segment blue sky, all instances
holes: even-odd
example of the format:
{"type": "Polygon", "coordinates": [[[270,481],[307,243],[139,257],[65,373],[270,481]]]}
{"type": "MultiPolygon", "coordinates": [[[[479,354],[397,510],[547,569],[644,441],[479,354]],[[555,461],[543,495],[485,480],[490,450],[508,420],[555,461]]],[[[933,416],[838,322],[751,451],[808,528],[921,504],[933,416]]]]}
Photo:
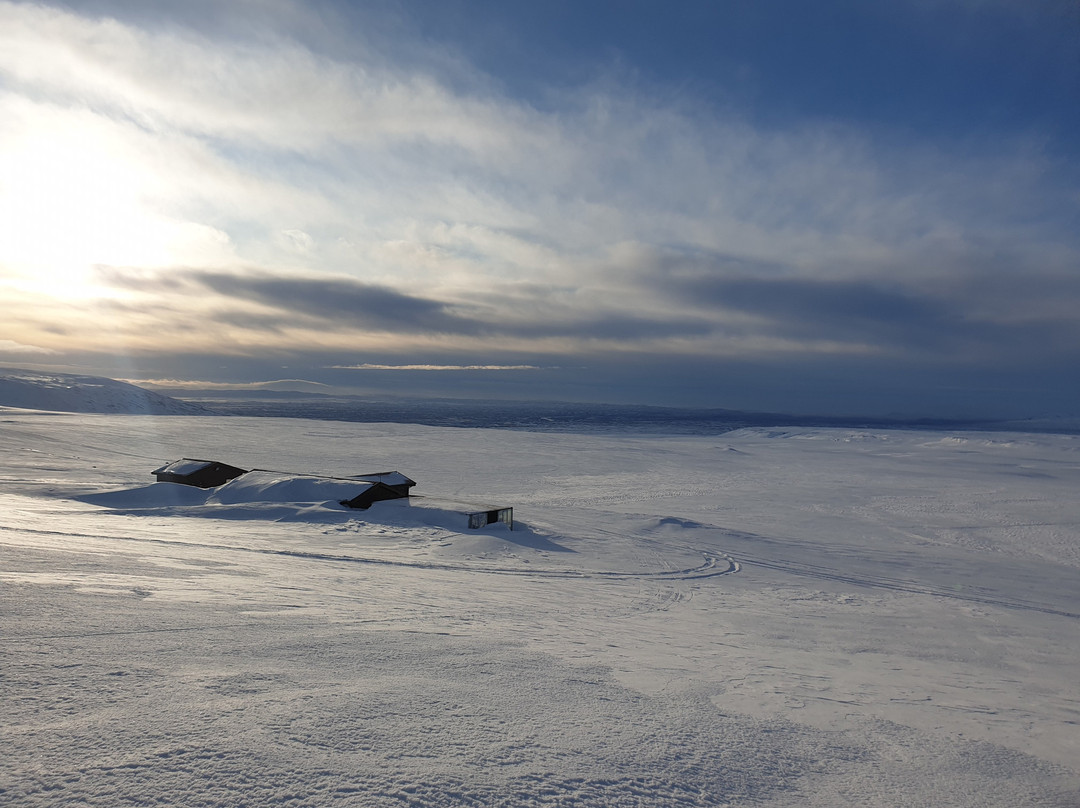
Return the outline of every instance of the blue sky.
{"type": "Polygon", "coordinates": [[[1080,311],[1080,9],[1072,2],[906,0],[902,2],[442,2],[300,3],[287,1],[27,3],[0,1],[0,269],[0,361],[184,384],[258,384],[288,377],[360,392],[635,402],[831,413],[1019,416],[1077,412],[1080,311]]]}

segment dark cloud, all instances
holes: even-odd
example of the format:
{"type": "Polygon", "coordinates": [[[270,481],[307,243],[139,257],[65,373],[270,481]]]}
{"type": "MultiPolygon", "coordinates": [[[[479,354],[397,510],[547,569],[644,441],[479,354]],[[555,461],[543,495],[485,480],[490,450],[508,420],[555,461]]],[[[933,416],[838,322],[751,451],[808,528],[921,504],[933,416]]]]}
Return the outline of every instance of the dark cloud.
{"type": "MultiPolygon", "coordinates": [[[[382,331],[416,333],[476,334],[481,329],[477,322],[452,313],[448,304],[345,278],[317,278],[179,268],[162,271],[149,271],[112,267],[98,267],[96,271],[102,281],[114,287],[145,293],[163,292],[205,295],[207,289],[231,301],[245,300],[278,310],[280,314],[256,314],[238,311],[232,306],[208,314],[214,320],[244,327],[278,330],[297,321],[297,316],[334,324],[382,331]]],[[[145,309],[145,302],[130,307],[145,309]]]]}
{"type": "Polygon", "coordinates": [[[215,311],[213,316],[216,321],[231,327],[266,333],[281,334],[291,326],[295,325],[295,319],[284,313],[258,313],[226,307],[215,311]]]}
{"type": "Polygon", "coordinates": [[[203,272],[195,276],[194,280],[220,294],[253,301],[268,306],[362,328],[394,332],[463,334],[473,334],[478,330],[475,322],[451,313],[444,303],[406,294],[381,286],[343,279],[302,278],[261,275],[244,275],[220,272],[203,272]]]}
{"type": "Polygon", "coordinates": [[[661,338],[706,336],[714,330],[712,324],[696,318],[661,319],[627,314],[623,315],[606,315],[584,316],[560,323],[546,322],[527,322],[511,323],[496,327],[499,332],[510,336],[532,338],[557,337],[568,337],[580,339],[615,340],[629,341],[661,338]]]}
{"type": "MultiPolygon", "coordinates": [[[[742,312],[765,319],[761,332],[798,340],[828,340],[869,346],[897,353],[984,356],[996,353],[1004,357],[1032,350],[1061,352],[1080,350],[1080,333],[1072,319],[1064,320],[1047,310],[1046,316],[1006,317],[979,313],[987,301],[972,302],[977,290],[958,288],[955,282],[949,289],[914,291],[871,281],[838,281],[783,278],[712,277],[668,278],[668,290],[685,301],[722,310],[742,312]]],[[[994,311],[1009,311],[1006,301],[994,300],[994,311]]]]}
{"type": "Polygon", "coordinates": [[[629,340],[681,336],[699,336],[709,333],[709,324],[688,319],[666,320],[631,315],[589,314],[555,322],[506,317],[506,310],[498,311],[498,320],[458,313],[460,306],[347,279],[309,279],[212,273],[204,273],[195,277],[198,282],[223,295],[250,300],[284,310],[355,327],[403,333],[436,333],[452,335],[476,335],[536,338],[559,337],[629,340]]]}
{"type": "MultiPolygon", "coordinates": [[[[219,307],[207,316],[215,321],[241,327],[277,331],[297,323],[298,318],[335,327],[347,327],[377,331],[495,337],[627,340],[703,336],[713,330],[710,324],[700,319],[684,317],[666,319],[634,314],[582,313],[569,312],[555,319],[535,312],[535,307],[501,299],[489,292],[483,298],[483,306],[468,308],[455,303],[439,301],[348,278],[321,278],[185,269],[156,272],[104,267],[98,269],[99,277],[112,286],[142,292],[170,291],[204,295],[207,289],[231,301],[244,300],[260,304],[278,312],[258,313],[240,311],[233,306],[219,307]]],[[[105,304],[117,310],[146,311],[147,305],[111,301],[105,304]]]]}
{"type": "Polygon", "coordinates": [[[806,338],[849,339],[863,340],[876,344],[891,343],[898,340],[910,346],[932,344],[944,333],[953,331],[963,317],[949,306],[931,298],[918,296],[860,281],[840,282],[781,279],[726,278],[694,281],[687,284],[684,291],[690,293],[695,301],[762,316],[772,321],[774,327],[786,336],[806,338]]]}
{"type": "MultiPolygon", "coordinates": [[[[164,301],[177,301],[176,292],[207,297],[206,320],[254,331],[279,333],[290,327],[367,330],[393,333],[535,340],[552,338],[632,344],[671,338],[737,337],[741,340],[782,339],[798,343],[833,342],[896,356],[919,357],[932,361],[1017,361],[1033,356],[1074,356],[1080,353],[1080,327],[1065,301],[1080,299],[1076,283],[1066,277],[1054,286],[1054,301],[1025,289],[1023,279],[980,282],[951,279],[937,288],[913,289],[871,280],[816,280],[777,276],[775,269],[758,267],[767,277],[728,274],[733,262],[723,258],[716,267],[703,257],[680,267],[661,262],[654,274],[639,278],[659,296],[684,306],[675,315],[633,311],[599,311],[576,306],[538,308],[534,301],[500,297],[490,289],[472,305],[434,299],[344,277],[306,277],[269,273],[176,269],[163,274],[112,268],[99,270],[112,285],[143,292],[166,289],[172,294],[164,301]],[[753,323],[730,317],[731,313],[753,315],[753,323]],[[245,310],[239,303],[247,301],[265,308],[245,310]]],[[[174,303],[150,300],[136,304],[114,301],[104,304],[146,314],[149,310],[183,316],[174,303]]]]}

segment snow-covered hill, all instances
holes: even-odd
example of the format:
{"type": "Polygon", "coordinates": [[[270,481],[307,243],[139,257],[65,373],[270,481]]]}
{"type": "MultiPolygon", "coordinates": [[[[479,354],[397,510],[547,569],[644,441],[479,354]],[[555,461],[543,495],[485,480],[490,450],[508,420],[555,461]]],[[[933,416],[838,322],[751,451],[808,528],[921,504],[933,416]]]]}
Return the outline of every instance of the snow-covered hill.
{"type": "Polygon", "coordinates": [[[0,368],[0,407],[66,412],[169,415],[205,415],[211,412],[204,407],[149,391],[128,383],[102,377],[57,373],[44,373],[32,371],[0,368]]]}

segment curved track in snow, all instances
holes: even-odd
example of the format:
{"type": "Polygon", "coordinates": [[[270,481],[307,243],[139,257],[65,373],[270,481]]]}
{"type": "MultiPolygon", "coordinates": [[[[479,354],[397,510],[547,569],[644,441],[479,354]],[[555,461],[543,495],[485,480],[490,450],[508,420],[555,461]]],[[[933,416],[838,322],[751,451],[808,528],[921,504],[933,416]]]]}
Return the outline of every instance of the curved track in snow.
{"type": "MultiPolygon", "coordinates": [[[[0,525],[0,532],[17,532],[105,541],[113,541],[193,548],[291,558],[303,560],[411,569],[553,579],[666,581],[671,582],[701,580],[739,572],[743,566],[763,568],[794,575],[870,588],[925,595],[990,606],[1037,612],[1080,620],[1080,613],[1034,602],[974,592],[961,592],[902,578],[846,572],[830,567],[783,559],[762,557],[741,552],[716,549],[705,549],[681,543],[672,546],[701,556],[701,563],[692,567],[638,571],[591,569],[556,569],[532,566],[506,566],[460,562],[416,561],[334,553],[132,536],[126,535],[44,530],[21,526],[0,525]]],[[[646,553],[660,565],[662,557],[655,553],[646,553]]],[[[723,531],[719,526],[709,525],[713,529],[723,531]]]]}
{"type": "Polygon", "coordinates": [[[0,531],[17,532],[105,541],[119,541],[168,546],[172,546],[295,558],[303,560],[444,571],[518,576],[540,578],[628,580],[639,579],[677,581],[703,579],[738,572],[740,568],[737,562],[724,554],[712,551],[696,550],[702,557],[702,563],[694,567],[671,570],[639,571],[548,569],[537,567],[511,567],[477,564],[397,560],[329,553],[236,545],[117,535],[55,531],[0,525],[0,531]]]}
{"type": "Polygon", "coordinates": [[[1080,613],[1028,601],[972,592],[960,592],[909,580],[884,576],[846,573],[832,568],[800,562],[684,545],[679,546],[701,556],[701,563],[692,567],[646,571],[559,569],[428,561],[415,561],[321,552],[130,536],[124,535],[45,530],[20,526],[0,525],[0,532],[18,532],[52,536],[193,548],[291,558],[303,560],[425,570],[554,579],[684,581],[701,580],[739,572],[744,566],[765,568],[798,576],[814,578],[870,588],[925,595],[997,607],[1038,612],[1080,620],[1080,613]]]}

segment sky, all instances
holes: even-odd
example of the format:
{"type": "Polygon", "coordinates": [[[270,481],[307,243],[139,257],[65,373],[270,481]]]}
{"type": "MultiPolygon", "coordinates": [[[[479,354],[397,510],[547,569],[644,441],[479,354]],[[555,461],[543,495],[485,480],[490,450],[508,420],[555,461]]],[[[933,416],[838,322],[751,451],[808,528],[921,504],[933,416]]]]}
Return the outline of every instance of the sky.
{"type": "Polygon", "coordinates": [[[84,372],[176,387],[251,386],[296,379],[309,389],[387,394],[637,403],[833,414],[1028,417],[1080,414],[1080,6],[1066,0],[741,1],[724,2],[409,0],[358,3],[276,0],[33,3],[0,1],[0,364],[84,372]]]}

